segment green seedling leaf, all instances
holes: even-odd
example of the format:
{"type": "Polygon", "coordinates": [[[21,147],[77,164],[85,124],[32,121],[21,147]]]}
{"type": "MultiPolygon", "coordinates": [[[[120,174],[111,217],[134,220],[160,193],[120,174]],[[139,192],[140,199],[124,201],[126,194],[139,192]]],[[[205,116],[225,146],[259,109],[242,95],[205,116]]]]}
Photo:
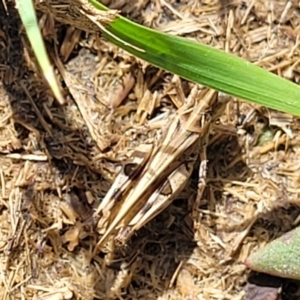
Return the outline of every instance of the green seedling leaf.
{"type": "MultiPolygon", "coordinates": [[[[102,30],[102,34],[111,42],[132,54],[158,67],[178,75],[188,80],[201,84],[237,97],[271,108],[279,110],[300,116],[300,87],[295,84],[259,67],[245,60],[228,53],[188,39],[174,36],[156,31],[137,24],[119,15],[116,19],[105,26],[105,31],[102,30]]],[[[89,0],[90,4],[100,10],[108,10],[104,5],[95,0],[89,0]]],[[[91,12],[91,19],[95,20],[95,16],[91,12]]]]}
{"type": "Polygon", "coordinates": [[[262,146],[273,141],[274,137],[274,130],[271,130],[273,129],[269,127],[264,129],[263,129],[259,136],[257,145],[260,146],[262,146]]]}
{"type": "Polygon", "coordinates": [[[64,104],[64,99],[61,93],[52,67],[49,60],[42,37],[38,24],[32,0],[16,0],[16,3],[19,14],[32,48],[44,75],[54,95],[60,104],[64,104]]]}
{"type": "Polygon", "coordinates": [[[276,276],[287,278],[300,280],[300,227],[297,228],[284,234],[284,235],[268,244],[251,255],[245,262],[246,266],[255,271],[261,272],[276,276]]]}

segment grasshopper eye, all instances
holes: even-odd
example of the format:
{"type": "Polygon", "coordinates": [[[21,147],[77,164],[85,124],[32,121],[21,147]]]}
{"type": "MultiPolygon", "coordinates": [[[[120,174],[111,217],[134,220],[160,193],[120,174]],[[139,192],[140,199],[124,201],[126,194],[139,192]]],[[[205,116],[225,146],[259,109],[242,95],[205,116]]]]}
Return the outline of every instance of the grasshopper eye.
{"type": "Polygon", "coordinates": [[[138,164],[134,163],[127,163],[124,167],[124,174],[130,178],[132,178],[137,175],[136,172],[136,171],[138,168],[138,164]]]}

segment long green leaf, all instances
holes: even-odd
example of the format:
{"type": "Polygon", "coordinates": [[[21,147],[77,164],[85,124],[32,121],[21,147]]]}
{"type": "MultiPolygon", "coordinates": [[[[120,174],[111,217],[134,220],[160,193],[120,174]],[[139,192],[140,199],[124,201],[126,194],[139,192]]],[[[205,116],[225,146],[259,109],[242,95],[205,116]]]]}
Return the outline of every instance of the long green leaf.
{"type": "MultiPolygon", "coordinates": [[[[243,59],[206,45],[183,38],[169,35],[141,26],[120,16],[113,22],[106,26],[107,32],[102,33],[108,40],[134,55],[158,67],[178,75],[188,80],[199,83],[234,96],[271,108],[276,109],[296,115],[300,115],[300,86],[267,71],[243,59]]],[[[107,10],[107,8],[96,0],[88,0],[94,7],[100,10],[107,10]]]]}
{"type": "Polygon", "coordinates": [[[56,78],[51,65],[45,48],[40,30],[38,25],[34,7],[32,1],[33,0],[16,0],[17,8],[24,27],[33,50],[43,72],[44,76],[49,84],[49,85],[52,90],[54,95],[61,105],[64,101],[64,100],[57,83],[56,78]]]}

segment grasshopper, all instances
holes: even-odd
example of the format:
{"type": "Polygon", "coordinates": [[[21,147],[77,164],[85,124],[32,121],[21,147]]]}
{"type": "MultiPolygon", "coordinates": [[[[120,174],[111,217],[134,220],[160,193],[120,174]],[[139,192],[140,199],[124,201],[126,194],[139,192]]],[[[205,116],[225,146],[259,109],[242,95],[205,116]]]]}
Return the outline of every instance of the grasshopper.
{"type": "MultiPolygon", "coordinates": [[[[115,239],[120,243],[123,244],[136,232],[166,208],[180,193],[184,188],[193,170],[194,164],[196,159],[195,152],[191,157],[188,162],[181,165],[174,171],[170,174],[165,182],[152,194],[148,200],[135,216],[131,220],[128,225],[120,229],[115,239]]],[[[129,218],[132,216],[129,214],[129,218]]]]}
{"type": "Polygon", "coordinates": [[[187,104],[180,108],[175,116],[166,124],[165,131],[162,137],[162,142],[146,152],[142,156],[143,165],[136,169],[134,180],[132,175],[124,176],[127,172],[121,172],[115,182],[122,182],[118,189],[114,184],[105,198],[105,202],[97,209],[95,218],[105,219],[107,226],[94,251],[94,256],[100,247],[104,245],[110,235],[114,232],[119,231],[116,238],[122,242],[126,242],[130,236],[168,206],[184,187],[191,174],[203,139],[210,132],[210,126],[223,112],[229,98],[225,98],[226,101],[218,101],[217,92],[211,89],[205,89],[200,93],[199,102],[195,105],[187,104]],[[108,205],[111,212],[109,216],[105,213],[105,207],[108,205]]]}

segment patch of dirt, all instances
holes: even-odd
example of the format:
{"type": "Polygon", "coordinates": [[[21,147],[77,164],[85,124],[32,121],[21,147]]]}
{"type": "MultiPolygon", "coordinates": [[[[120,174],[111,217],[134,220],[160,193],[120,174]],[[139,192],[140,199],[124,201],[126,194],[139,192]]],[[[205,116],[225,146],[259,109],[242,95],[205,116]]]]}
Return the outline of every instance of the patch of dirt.
{"type": "MultiPolygon", "coordinates": [[[[54,21],[51,16],[39,13],[48,50],[55,66],[66,100],[65,105],[60,106],[53,98],[38,69],[13,4],[6,0],[7,9],[0,3],[0,212],[0,299],[242,299],[249,272],[243,263],[251,252],[299,224],[300,143],[298,119],[235,99],[231,100],[219,121],[211,127],[206,152],[208,163],[205,189],[199,203],[194,204],[197,193],[199,163],[195,165],[194,171],[185,188],[174,202],[130,239],[126,246],[103,249],[92,258],[92,252],[100,237],[93,214],[112,185],[120,169],[140,145],[159,142],[163,127],[192,92],[195,85],[136,59],[93,33],[86,33],[54,21]]],[[[190,38],[237,55],[299,84],[299,7],[291,1],[274,0],[216,1],[164,1],[119,1],[104,1],[112,8],[121,10],[123,15],[139,23],[161,31],[190,38]]],[[[298,283],[283,281],[282,299],[293,299],[298,293],[298,283]]]]}

